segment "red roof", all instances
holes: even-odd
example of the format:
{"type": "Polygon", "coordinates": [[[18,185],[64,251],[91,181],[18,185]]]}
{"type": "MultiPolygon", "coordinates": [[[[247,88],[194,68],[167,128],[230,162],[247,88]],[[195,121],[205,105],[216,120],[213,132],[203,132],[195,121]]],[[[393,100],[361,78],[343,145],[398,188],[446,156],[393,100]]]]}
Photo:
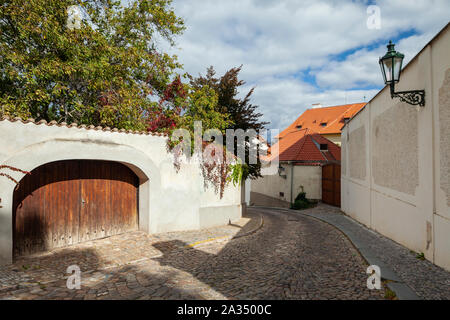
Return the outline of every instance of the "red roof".
{"type": "Polygon", "coordinates": [[[338,106],[318,108],[308,109],[287,128],[277,136],[280,139],[285,137],[289,133],[298,131],[300,129],[309,129],[314,132],[321,134],[340,134],[341,130],[345,123],[345,119],[350,119],[360,110],[365,106],[365,103],[359,103],[357,104],[351,104],[338,106]]]}
{"type": "Polygon", "coordinates": [[[293,161],[300,162],[306,165],[318,165],[330,161],[340,161],[341,159],[340,147],[322,136],[307,129],[302,129],[300,130],[294,131],[287,134],[278,142],[270,148],[270,159],[273,160],[279,155],[279,161],[293,161]],[[320,145],[327,144],[327,151],[320,151],[320,145]],[[278,147],[278,154],[275,153],[278,147]]]}

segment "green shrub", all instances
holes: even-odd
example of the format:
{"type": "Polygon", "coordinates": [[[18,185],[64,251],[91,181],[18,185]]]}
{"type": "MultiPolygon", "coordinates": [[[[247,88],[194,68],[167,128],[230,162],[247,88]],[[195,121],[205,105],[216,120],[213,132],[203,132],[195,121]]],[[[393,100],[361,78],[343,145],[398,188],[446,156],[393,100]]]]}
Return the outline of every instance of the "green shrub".
{"type": "Polygon", "coordinates": [[[291,205],[291,209],[298,210],[306,209],[309,208],[314,207],[317,203],[317,201],[313,201],[306,198],[306,193],[304,192],[300,192],[295,199],[293,204],[291,205]]]}
{"type": "Polygon", "coordinates": [[[295,201],[294,202],[298,200],[307,201],[309,200],[306,197],[306,193],[304,192],[300,192],[295,199],[295,201]]]}
{"type": "Polygon", "coordinates": [[[295,200],[295,201],[291,208],[297,210],[306,209],[310,207],[310,203],[306,200],[303,200],[299,199],[300,200],[295,200]]]}

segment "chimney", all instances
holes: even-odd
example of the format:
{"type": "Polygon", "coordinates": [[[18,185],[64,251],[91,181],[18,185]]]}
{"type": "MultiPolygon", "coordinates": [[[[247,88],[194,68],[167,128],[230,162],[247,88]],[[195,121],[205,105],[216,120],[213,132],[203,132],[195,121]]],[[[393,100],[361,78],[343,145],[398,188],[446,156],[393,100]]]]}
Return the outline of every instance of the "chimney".
{"type": "Polygon", "coordinates": [[[322,107],[321,103],[314,103],[316,104],[312,104],[312,109],[321,108],[322,108],[322,107]]]}

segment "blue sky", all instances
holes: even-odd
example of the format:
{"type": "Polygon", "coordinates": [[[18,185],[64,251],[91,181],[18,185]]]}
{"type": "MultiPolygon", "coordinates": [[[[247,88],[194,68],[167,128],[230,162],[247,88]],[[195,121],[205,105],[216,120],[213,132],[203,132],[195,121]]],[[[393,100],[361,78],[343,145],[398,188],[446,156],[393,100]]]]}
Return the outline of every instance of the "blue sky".
{"type": "Polygon", "coordinates": [[[320,103],[324,106],[369,101],[383,86],[377,58],[385,53],[387,41],[394,40],[397,50],[405,54],[406,63],[441,29],[450,21],[450,0],[392,0],[376,1],[312,0],[175,0],[173,4],[176,14],[184,18],[187,28],[184,34],[176,39],[177,45],[168,51],[177,55],[185,70],[194,75],[205,72],[208,66],[213,65],[220,75],[232,67],[243,65],[241,78],[247,82],[242,95],[252,87],[256,87],[252,102],[259,106],[265,120],[270,122],[269,128],[283,129],[314,103],[320,103]],[[377,5],[380,11],[380,29],[367,28],[368,5],[377,5]]]}

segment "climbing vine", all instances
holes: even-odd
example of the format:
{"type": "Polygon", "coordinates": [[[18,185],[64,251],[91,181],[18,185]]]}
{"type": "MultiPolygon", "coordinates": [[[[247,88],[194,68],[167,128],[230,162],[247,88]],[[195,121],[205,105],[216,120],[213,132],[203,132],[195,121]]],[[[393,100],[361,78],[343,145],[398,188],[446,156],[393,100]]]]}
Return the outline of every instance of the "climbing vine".
{"type": "MultiPolygon", "coordinates": [[[[17,168],[6,165],[0,165],[0,170],[7,169],[12,170],[10,171],[20,172],[24,174],[29,174],[31,173],[17,168]]],[[[19,182],[10,175],[6,173],[0,172],[0,176],[6,177],[8,179],[12,181],[17,185],[19,185],[19,182]]]]}
{"type": "Polygon", "coordinates": [[[230,174],[228,178],[228,181],[233,182],[234,187],[235,186],[240,185],[243,180],[243,178],[245,175],[246,170],[248,170],[248,167],[239,163],[235,164],[233,164],[229,165],[229,168],[230,174]]]}
{"type": "Polygon", "coordinates": [[[235,187],[236,186],[240,185],[243,178],[246,166],[241,164],[238,158],[231,154],[224,146],[210,143],[211,144],[206,144],[206,153],[210,152],[210,154],[205,154],[208,159],[214,158],[214,161],[210,161],[204,159],[201,165],[203,175],[205,183],[205,187],[211,184],[214,188],[215,192],[219,194],[222,199],[226,187],[231,181],[235,187]],[[215,157],[218,152],[222,153],[222,157],[215,157]],[[214,148],[210,148],[213,144],[214,148]]]}

